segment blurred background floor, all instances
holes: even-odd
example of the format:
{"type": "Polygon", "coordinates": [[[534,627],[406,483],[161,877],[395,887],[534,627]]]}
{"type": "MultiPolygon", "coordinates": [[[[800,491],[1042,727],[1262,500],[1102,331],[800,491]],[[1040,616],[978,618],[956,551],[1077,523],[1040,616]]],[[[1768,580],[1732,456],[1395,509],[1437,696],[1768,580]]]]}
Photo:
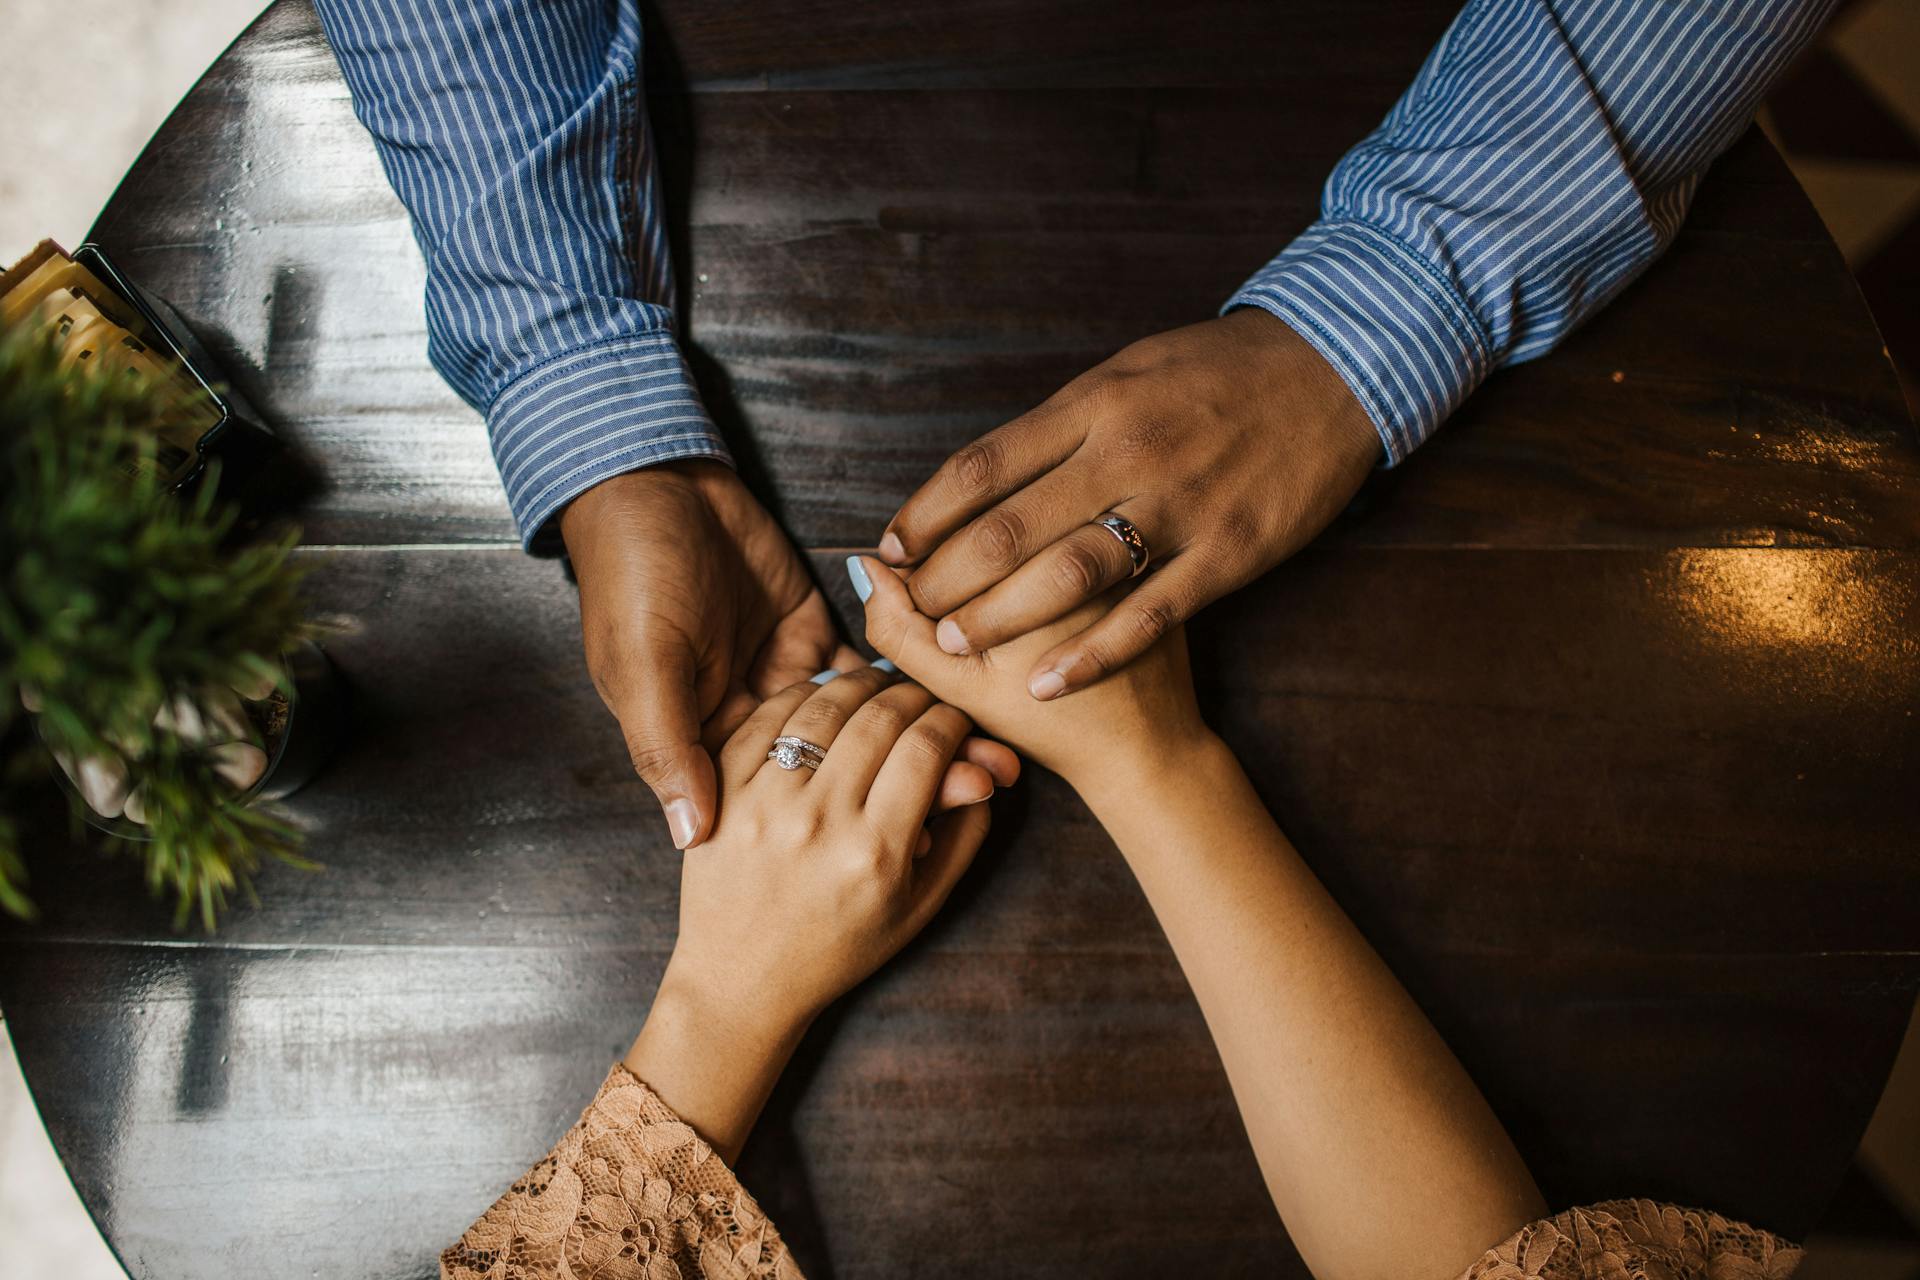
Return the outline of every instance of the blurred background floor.
{"type": "MultiPolygon", "coordinates": [[[[146,0],[135,6],[96,0],[0,0],[0,26],[12,51],[0,97],[0,266],[45,236],[71,246],[80,240],[124,172],[181,95],[258,11],[263,0],[146,0]],[[73,86],[112,84],[111,94],[80,94],[73,86]]],[[[1845,251],[1902,373],[1910,404],[1920,410],[1920,0],[1850,0],[1819,43],[1785,79],[1761,117],[1845,251]]],[[[1799,1280],[1920,1280],[1920,1031],[1911,1028],[1894,1080],[1873,1121],[1850,1181],[1814,1240],[1799,1280]]],[[[0,1276],[8,1280],[125,1280],[82,1207],[45,1136],[0,1023],[0,1276]]]]}

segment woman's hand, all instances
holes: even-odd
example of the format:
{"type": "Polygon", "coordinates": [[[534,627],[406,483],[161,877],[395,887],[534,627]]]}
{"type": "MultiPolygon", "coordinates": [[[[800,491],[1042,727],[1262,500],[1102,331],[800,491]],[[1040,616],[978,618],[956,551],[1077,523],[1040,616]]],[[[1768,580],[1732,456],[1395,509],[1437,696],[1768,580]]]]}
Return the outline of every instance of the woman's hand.
{"type": "Polygon", "coordinates": [[[930,819],[944,777],[971,729],[965,714],[879,668],[865,668],[818,685],[802,683],[775,694],[750,715],[717,755],[721,797],[712,836],[685,855],[678,939],[649,1019],[626,1064],[725,1156],[735,1154],[795,1044],[821,1009],[874,971],[927,923],[967,867],[988,831],[988,807],[980,802],[930,819]],[[802,738],[826,750],[818,769],[785,769],[767,757],[776,736],[802,738]]]}
{"type": "Polygon", "coordinates": [[[1182,628],[1174,628],[1119,674],[1070,699],[1036,702],[1027,691],[1027,674],[1036,658],[1064,639],[1094,624],[1112,607],[1116,592],[1081,605],[1063,617],[993,648],[955,656],[937,643],[935,623],[916,609],[906,582],[876,559],[854,555],[848,559],[848,573],[866,608],[866,637],[872,646],[940,698],[964,709],[979,726],[1058,774],[1084,794],[1103,774],[1152,758],[1165,758],[1212,740],[1195,703],[1182,628]]]}
{"type": "Polygon", "coordinates": [[[1381,454],[1379,439],[1364,409],[1333,368],[1286,324],[1262,311],[1245,307],[1223,317],[1139,341],[1069,384],[1042,405],[956,452],[899,510],[879,544],[881,559],[914,570],[909,583],[917,609],[938,621],[940,646],[957,655],[991,649],[1057,620],[1128,579],[1133,567],[1128,551],[1108,530],[1090,523],[1111,510],[1135,523],[1157,566],[1109,608],[1081,615],[1080,625],[1052,631],[1053,643],[1028,649],[1023,681],[1036,699],[1051,699],[1089,686],[1125,665],[1210,602],[1248,583],[1299,549],[1345,507],[1381,454]]]}

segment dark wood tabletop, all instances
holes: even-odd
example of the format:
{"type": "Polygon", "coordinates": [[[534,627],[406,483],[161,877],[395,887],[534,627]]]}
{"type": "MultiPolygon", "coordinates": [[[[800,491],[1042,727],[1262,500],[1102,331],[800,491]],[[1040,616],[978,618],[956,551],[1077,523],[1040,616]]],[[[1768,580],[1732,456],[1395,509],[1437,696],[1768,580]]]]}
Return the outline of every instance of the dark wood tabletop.
{"type": "MultiPolygon", "coordinates": [[[[1873,324],[1826,231],[1768,142],[1752,132],[1714,168],[1672,253],[1553,357],[1498,375],[1408,465],[1382,474],[1313,548],[1195,622],[1192,647],[1207,707],[1306,856],[1396,968],[1486,1090],[1557,1206],[1637,1193],[1711,1207],[1789,1234],[1804,1231],[1836,1186],[1883,1083],[1919,983],[1920,450],[1873,324]]],[[[178,306],[323,485],[302,511],[319,608],[346,623],[327,647],[355,689],[353,742],[291,805],[324,871],[271,870],[215,936],[175,935],[129,859],[44,841],[28,851],[43,922],[0,929],[0,1003],[42,1114],[81,1194],[135,1278],[412,1277],[567,1127],[638,1026],[674,935],[678,857],[582,667],[575,594],[560,565],[520,553],[479,423],[426,363],[420,258],[306,0],[280,0],[217,64],[150,143],[95,229],[134,277],[178,306]]],[[[649,11],[651,90],[698,373],[745,466],[849,617],[839,555],[871,544],[898,502],[950,452],[1136,337],[1202,318],[1311,218],[1325,172],[1385,112],[1450,18],[1454,0],[1288,0],[903,0],[889,5],[663,0],[649,11]]],[[[815,1277],[1303,1275],[1269,1204],[1203,1024],[1151,914],[1111,846],[1063,784],[1038,770],[1002,800],[990,848],[929,933],[816,1027],[752,1141],[741,1171],[815,1277]]]]}

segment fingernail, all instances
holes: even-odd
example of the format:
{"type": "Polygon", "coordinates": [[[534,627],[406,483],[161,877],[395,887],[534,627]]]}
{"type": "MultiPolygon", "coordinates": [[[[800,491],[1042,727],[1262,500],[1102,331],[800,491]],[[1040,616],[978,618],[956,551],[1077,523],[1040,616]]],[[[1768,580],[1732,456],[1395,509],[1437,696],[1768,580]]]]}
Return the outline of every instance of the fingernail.
{"type": "Polygon", "coordinates": [[[941,650],[954,655],[964,655],[968,650],[968,644],[962,630],[951,618],[941,620],[936,629],[936,640],[941,650]]]}
{"type": "Polygon", "coordinates": [[[823,685],[830,682],[841,674],[838,670],[831,668],[822,671],[810,678],[810,683],[817,685],[823,685]]]}
{"type": "Polygon", "coordinates": [[[881,538],[877,549],[879,557],[891,564],[901,564],[906,558],[903,545],[897,535],[890,531],[881,538]]]}
{"type": "Polygon", "coordinates": [[[896,664],[889,659],[881,658],[870,663],[870,667],[892,674],[896,674],[900,671],[896,664]]]}
{"type": "Polygon", "coordinates": [[[668,802],[663,808],[676,849],[685,850],[692,841],[697,829],[697,814],[690,800],[682,798],[668,802]]]}
{"type": "Polygon", "coordinates": [[[1053,699],[1063,692],[1066,686],[1065,678],[1058,671],[1046,671],[1032,678],[1029,683],[1030,694],[1036,699],[1044,701],[1053,699]]]}
{"type": "Polygon", "coordinates": [[[866,570],[859,556],[849,556],[846,563],[848,576],[860,602],[865,603],[871,597],[873,587],[866,570]]]}

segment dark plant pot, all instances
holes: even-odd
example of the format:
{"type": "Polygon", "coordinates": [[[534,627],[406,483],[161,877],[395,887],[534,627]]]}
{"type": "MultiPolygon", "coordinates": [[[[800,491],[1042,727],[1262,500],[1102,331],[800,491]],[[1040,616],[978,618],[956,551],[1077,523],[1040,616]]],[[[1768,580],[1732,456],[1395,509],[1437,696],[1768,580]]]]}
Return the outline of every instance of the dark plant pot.
{"type": "Polygon", "coordinates": [[[348,691],[344,680],[325,653],[313,642],[304,642],[289,653],[287,661],[293,688],[286,728],[261,780],[245,796],[243,801],[284,799],[299,790],[323,769],[341,745],[347,728],[348,691]]]}
{"type": "MultiPolygon", "coordinates": [[[[344,739],[348,717],[348,689],[337,669],[318,646],[305,640],[289,652],[286,659],[292,690],[286,698],[285,721],[266,743],[269,760],[266,771],[252,787],[234,797],[237,804],[284,799],[302,788],[326,766],[344,739]]],[[[92,810],[64,770],[49,761],[56,782],[92,828],[121,838],[144,842],[152,838],[147,826],[122,818],[107,818],[92,810]]]]}

